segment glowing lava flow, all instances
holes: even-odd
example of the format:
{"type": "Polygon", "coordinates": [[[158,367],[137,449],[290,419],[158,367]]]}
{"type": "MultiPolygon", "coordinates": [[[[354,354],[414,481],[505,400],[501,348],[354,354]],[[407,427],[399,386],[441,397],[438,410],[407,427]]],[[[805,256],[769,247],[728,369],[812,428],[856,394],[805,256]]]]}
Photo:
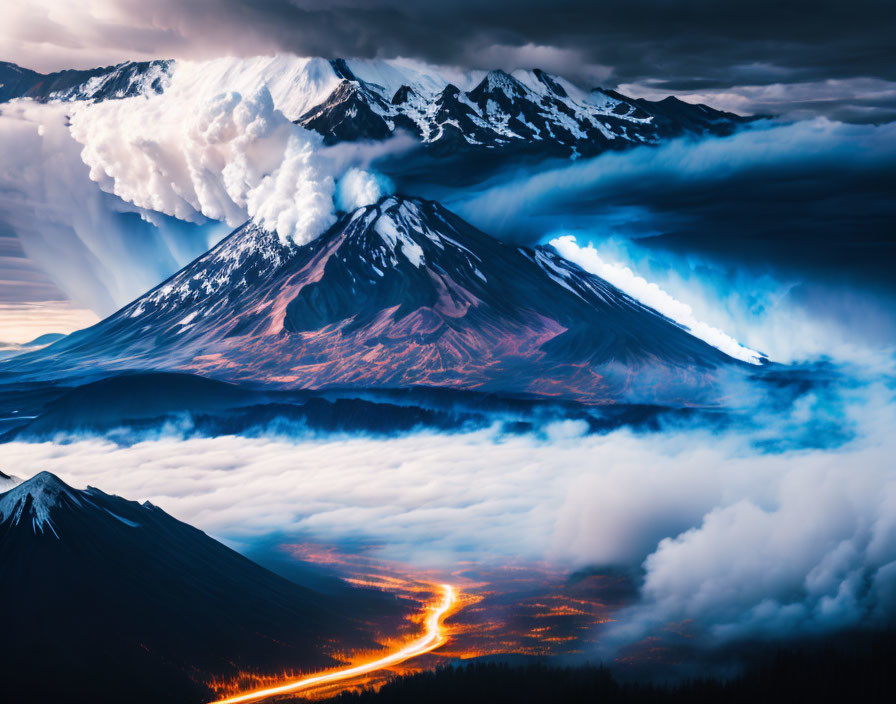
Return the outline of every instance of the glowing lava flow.
{"type": "Polygon", "coordinates": [[[399,650],[377,660],[348,668],[308,677],[283,684],[217,700],[213,704],[236,704],[242,702],[251,702],[274,696],[288,694],[322,685],[350,679],[398,664],[409,659],[429,652],[444,644],[446,640],[442,627],[444,618],[457,602],[457,596],[452,585],[442,584],[443,598],[439,605],[431,610],[425,621],[426,630],[422,637],[399,650]]]}

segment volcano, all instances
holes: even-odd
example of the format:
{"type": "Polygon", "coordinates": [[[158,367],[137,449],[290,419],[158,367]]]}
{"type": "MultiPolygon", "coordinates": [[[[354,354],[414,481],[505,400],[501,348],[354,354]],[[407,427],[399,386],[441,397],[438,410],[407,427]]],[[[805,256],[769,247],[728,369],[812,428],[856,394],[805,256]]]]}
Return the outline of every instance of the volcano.
{"type": "Polygon", "coordinates": [[[442,387],[597,403],[622,401],[682,404],[712,402],[722,374],[745,367],[681,327],[559,255],[552,247],[520,248],[488,237],[435,202],[391,196],[341,217],[327,233],[303,247],[249,222],[161,285],[98,324],[37,352],[12,359],[4,368],[19,373],[60,377],[139,370],[188,372],[228,382],[280,388],[375,388],[442,387]]]}

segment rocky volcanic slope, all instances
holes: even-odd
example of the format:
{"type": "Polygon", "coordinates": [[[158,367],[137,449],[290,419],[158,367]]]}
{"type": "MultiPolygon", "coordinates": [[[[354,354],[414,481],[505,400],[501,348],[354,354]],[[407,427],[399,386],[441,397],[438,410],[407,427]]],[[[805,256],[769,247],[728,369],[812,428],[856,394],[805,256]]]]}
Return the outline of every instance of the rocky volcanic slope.
{"type": "Polygon", "coordinates": [[[8,360],[2,369],[22,376],[76,376],[138,369],[185,371],[231,382],[286,388],[404,388],[412,386],[446,387],[604,403],[619,401],[684,403],[712,401],[720,374],[743,366],[592,274],[565,260],[550,247],[516,248],[485,235],[436,203],[392,196],[342,217],[324,236],[301,248],[248,222],[202,257],[153,290],[100,323],[40,351],[8,360]]]}

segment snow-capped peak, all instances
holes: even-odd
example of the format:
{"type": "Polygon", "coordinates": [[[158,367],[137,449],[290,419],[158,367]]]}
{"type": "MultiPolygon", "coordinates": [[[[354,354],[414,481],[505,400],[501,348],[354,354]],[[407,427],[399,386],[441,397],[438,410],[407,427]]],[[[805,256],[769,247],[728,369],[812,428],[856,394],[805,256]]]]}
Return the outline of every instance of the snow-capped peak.
{"type": "Polygon", "coordinates": [[[518,81],[514,77],[502,70],[493,70],[488,72],[480,85],[477,89],[481,88],[491,92],[500,91],[510,96],[519,95],[524,95],[526,91],[523,85],[518,81]]]}
{"type": "Polygon", "coordinates": [[[396,263],[394,256],[400,252],[413,266],[419,268],[427,264],[426,252],[437,253],[452,249],[474,265],[479,258],[465,246],[449,235],[454,229],[439,213],[438,209],[428,208],[426,203],[412,198],[390,195],[382,198],[376,204],[360,209],[353,214],[350,221],[351,231],[362,233],[368,231],[376,233],[391,254],[392,264],[396,263]]]}
{"type": "Polygon", "coordinates": [[[414,217],[410,210],[405,214],[400,211],[388,212],[379,216],[374,225],[374,229],[382,238],[393,252],[399,247],[404,255],[414,266],[419,267],[423,262],[423,250],[414,240],[410,234],[413,230],[409,229],[407,221],[408,216],[414,217]]]}
{"type": "Polygon", "coordinates": [[[43,471],[0,496],[0,524],[11,520],[13,525],[18,525],[23,517],[30,520],[35,534],[39,531],[43,534],[47,528],[58,538],[51,516],[52,509],[59,505],[64,498],[72,501],[76,505],[80,506],[81,502],[74,490],[52,473],[43,471]]]}

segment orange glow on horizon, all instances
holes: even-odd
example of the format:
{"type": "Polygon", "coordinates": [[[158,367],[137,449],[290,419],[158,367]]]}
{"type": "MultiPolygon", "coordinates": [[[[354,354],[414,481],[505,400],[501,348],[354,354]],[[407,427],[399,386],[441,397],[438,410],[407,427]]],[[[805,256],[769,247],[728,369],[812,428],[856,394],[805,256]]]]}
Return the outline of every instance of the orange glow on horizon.
{"type": "Polygon", "coordinates": [[[216,700],[213,704],[237,704],[257,701],[271,697],[280,696],[348,680],[396,665],[439,648],[448,640],[443,621],[458,607],[458,594],[451,584],[441,584],[443,594],[440,601],[429,607],[424,623],[425,630],[422,636],[403,647],[381,658],[357,665],[305,677],[278,685],[268,687],[216,700]]]}

